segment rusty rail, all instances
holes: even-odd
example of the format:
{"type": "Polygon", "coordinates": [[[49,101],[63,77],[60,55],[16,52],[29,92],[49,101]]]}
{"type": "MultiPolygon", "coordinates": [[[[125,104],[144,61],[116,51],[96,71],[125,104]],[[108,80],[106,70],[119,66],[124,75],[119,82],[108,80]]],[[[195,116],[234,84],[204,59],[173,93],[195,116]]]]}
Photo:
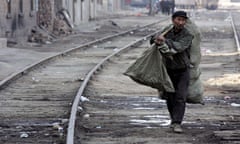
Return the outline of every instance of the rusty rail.
{"type": "MultiPolygon", "coordinates": [[[[129,32],[138,30],[139,28],[136,28],[129,30],[116,34],[104,37],[103,38],[92,41],[79,46],[71,48],[70,49],[57,54],[52,55],[48,57],[44,58],[37,62],[32,64],[31,65],[24,68],[23,69],[16,72],[7,77],[1,81],[0,82],[0,89],[1,89],[8,84],[14,80],[18,79],[18,78],[36,68],[41,65],[62,56],[67,55],[67,54],[75,51],[82,48],[87,47],[94,44],[111,39],[115,37],[123,35],[129,33],[129,32]]],[[[145,25],[141,27],[140,28],[144,28],[158,23],[162,21],[164,20],[162,20],[149,24],[145,25]]]]}
{"type": "Polygon", "coordinates": [[[77,95],[75,97],[72,107],[71,114],[69,122],[68,127],[67,139],[66,144],[74,144],[74,135],[75,123],[77,111],[78,106],[82,95],[89,81],[96,71],[100,69],[102,65],[106,62],[112,57],[125,50],[132,47],[133,46],[138,44],[147,39],[153,35],[161,31],[157,31],[144,37],[137,40],[136,41],[129,44],[123,47],[117,51],[108,56],[101,61],[88,73],[81,86],[79,90],[78,91],[77,95]]]}

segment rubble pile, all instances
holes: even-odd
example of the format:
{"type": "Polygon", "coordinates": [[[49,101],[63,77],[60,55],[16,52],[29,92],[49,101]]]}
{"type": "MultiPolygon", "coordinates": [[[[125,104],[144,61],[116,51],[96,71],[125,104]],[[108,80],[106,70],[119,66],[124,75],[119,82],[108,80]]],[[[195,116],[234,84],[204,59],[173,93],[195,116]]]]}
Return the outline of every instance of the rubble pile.
{"type": "Polygon", "coordinates": [[[28,37],[28,42],[43,43],[47,43],[48,40],[49,42],[49,37],[47,33],[41,31],[39,28],[35,27],[33,28],[32,28],[29,36],[28,37]]]}
{"type": "Polygon", "coordinates": [[[71,30],[67,24],[64,19],[60,18],[56,18],[54,19],[53,28],[53,34],[58,36],[71,34],[72,31],[71,30]]]}
{"type": "Polygon", "coordinates": [[[37,27],[36,26],[31,29],[30,34],[28,37],[28,42],[32,42],[45,44],[48,43],[54,39],[55,39],[62,36],[66,36],[72,33],[72,29],[71,29],[62,15],[61,15],[54,18],[53,27],[52,31],[48,31],[48,27],[46,27],[43,25],[41,25],[37,27]]]}

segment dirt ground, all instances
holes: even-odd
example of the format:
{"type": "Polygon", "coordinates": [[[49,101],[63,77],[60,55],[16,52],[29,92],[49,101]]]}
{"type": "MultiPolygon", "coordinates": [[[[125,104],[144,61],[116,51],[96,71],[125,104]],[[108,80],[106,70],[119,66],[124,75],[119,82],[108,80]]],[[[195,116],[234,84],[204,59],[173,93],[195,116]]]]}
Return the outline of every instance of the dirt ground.
{"type": "Polygon", "coordinates": [[[91,100],[82,104],[85,109],[78,123],[79,128],[78,135],[78,140],[83,144],[158,144],[225,144],[240,143],[240,112],[240,100],[239,96],[240,92],[240,81],[239,68],[240,60],[239,56],[236,52],[236,47],[233,38],[230,22],[226,20],[229,16],[228,12],[219,12],[202,12],[196,13],[194,20],[201,30],[202,34],[202,41],[201,46],[202,56],[201,67],[202,73],[201,77],[204,87],[204,97],[205,105],[195,104],[188,104],[186,110],[183,126],[184,134],[174,134],[169,127],[170,121],[166,107],[165,101],[158,99],[158,95],[156,90],[137,84],[127,77],[122,74],[133,61],[137,58],[148,44],[112,60],[101,73],[96,76],[90,84],[85,95],[91,100]]]}
{"type": "MultiPolygon", "coordinates": [[[[91,100],[83,105],[85,109],[78,123],[77,139],[82,144],[165,144],[173,144],[177,143],[186,144],[225,144],[240,143],[239,136],[240,138],[240,115],[239,111],[240,97],[240,73],[239,75],[240,60],[239,55],[235,53],[235,45],[233,40],[233,36],[229,21],[227,21],[229,14],[228,12],[219,13],[214,11],[210,12],[200,11],[196,13],[194,20],[201,30],[203,38],[201,43],[202,57],[201,67],[203,72],[201,76],[205,90],[204,97],[205,105],[196,105],[188,104],[183,124],[184,134],[173,134],[169,128],[170,121],[166,107],[165,101],[158,99],[156,90],[137,84],[122,74],[126,69],[141,53],[147,45],[139,48],[130,53],[114,59],[106,65],[107,69],[98,74],[89,85],[86,96],[91,100]]],[[[43,58],[78,45],[78,44],[101,37],[109,32],[95,35],[95,30],[102,26],[96,24],[90,28],[86,28],[80,37],[76,35],[50,45],[27,47],[10,48],[2,49],[0,65],[4,69],[0,75],[1,79],[26,66],[43,58]]],[[[149,23],[156,20],[158,16],[140,19],[140,17],[114,20],[124,29],[127,23],[135,28],[138,25],[149,23]]],[[[117,29],[115,29],[109,33],[116,33],[117,29]]],[[[108,29],[108,26],[103,29],[108,29]]]]}

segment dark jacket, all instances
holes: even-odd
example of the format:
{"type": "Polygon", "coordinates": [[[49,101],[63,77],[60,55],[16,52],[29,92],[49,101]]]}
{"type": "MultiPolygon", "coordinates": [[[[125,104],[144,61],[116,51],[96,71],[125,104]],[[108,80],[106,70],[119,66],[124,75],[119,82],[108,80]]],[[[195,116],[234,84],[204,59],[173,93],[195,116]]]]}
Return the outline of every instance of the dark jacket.
{"type": "Polygon", "coordinates": [[[168,32],[165,36],[167,46],[171,49],[175,50],[176,51],[175,55],[173,52],[172,58],[166,57],[165,58],[165,63],[167,68],[174,69],[180,69],[185,68],[190,66],[190,49],[193,37],[190,33],[186,28],[183,28],[179,33],[175,34],[173,29],[168,32]]]}
{"type": "MultiPolygon", "coordinates": [[[[190,66],[190,49],[193,37],[190,33],[186,28],[185,28],[180,31],[181,32],[176,33],[175,34],[173,29],[172,29],[164,36],[166,40],[165,43],[169,50],[169,52],[165,53],[162,54],[165,55],[164,60],[165,66],[169,69],[182,69],[190,66]]],[[[153,43],[154,39],[154,36],[150,41],[150,43],[153,43]]],[[[164,28],[163,33],[165,30],[164,28]]],[[[161,49],[160,50],[161,52],[161,49]]]]}

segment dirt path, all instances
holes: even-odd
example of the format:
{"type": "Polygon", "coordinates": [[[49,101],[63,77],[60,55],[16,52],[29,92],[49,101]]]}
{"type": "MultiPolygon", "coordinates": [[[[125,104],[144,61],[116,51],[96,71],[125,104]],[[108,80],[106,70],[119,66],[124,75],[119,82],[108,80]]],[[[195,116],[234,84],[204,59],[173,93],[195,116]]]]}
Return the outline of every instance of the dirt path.
{"type": "Polygon", "coordinates": [[[169,127],[170,120],[168,114],[165,101],[158,99],[156,90],[137,84],[122,74],[131,63],[137,58],[147,45],[141,47],[129,53],[116,58],[111,61],[102,72],[98,74],[90,84],[86,93],[90,101],[83,104],[85,110],[81,113],[82,117],[78,122],[79,129],[78,134],[79,141],[83,144],[165,144],[173,144],[177,143],[186,144],[225,144],[240,143],[240,119],[239,106],[240,100],[239,96],[240,92],[239,57],[234,51],[235,46],[232,39],[232,33],[230,25],[227,21],[223,22],[223,19],[229,14],[225,13],[218,14],[209,12],[198,14],[196,22],[201,29],[203,37],[203,41],[201,46],[203,55],[201,64],[202,72],[202,78],[205,89],[204,97],[205,105],[198,105],[188,104],[187,107],[183,124],[184,134],[178,134],[172,133],[169,127]]]}

